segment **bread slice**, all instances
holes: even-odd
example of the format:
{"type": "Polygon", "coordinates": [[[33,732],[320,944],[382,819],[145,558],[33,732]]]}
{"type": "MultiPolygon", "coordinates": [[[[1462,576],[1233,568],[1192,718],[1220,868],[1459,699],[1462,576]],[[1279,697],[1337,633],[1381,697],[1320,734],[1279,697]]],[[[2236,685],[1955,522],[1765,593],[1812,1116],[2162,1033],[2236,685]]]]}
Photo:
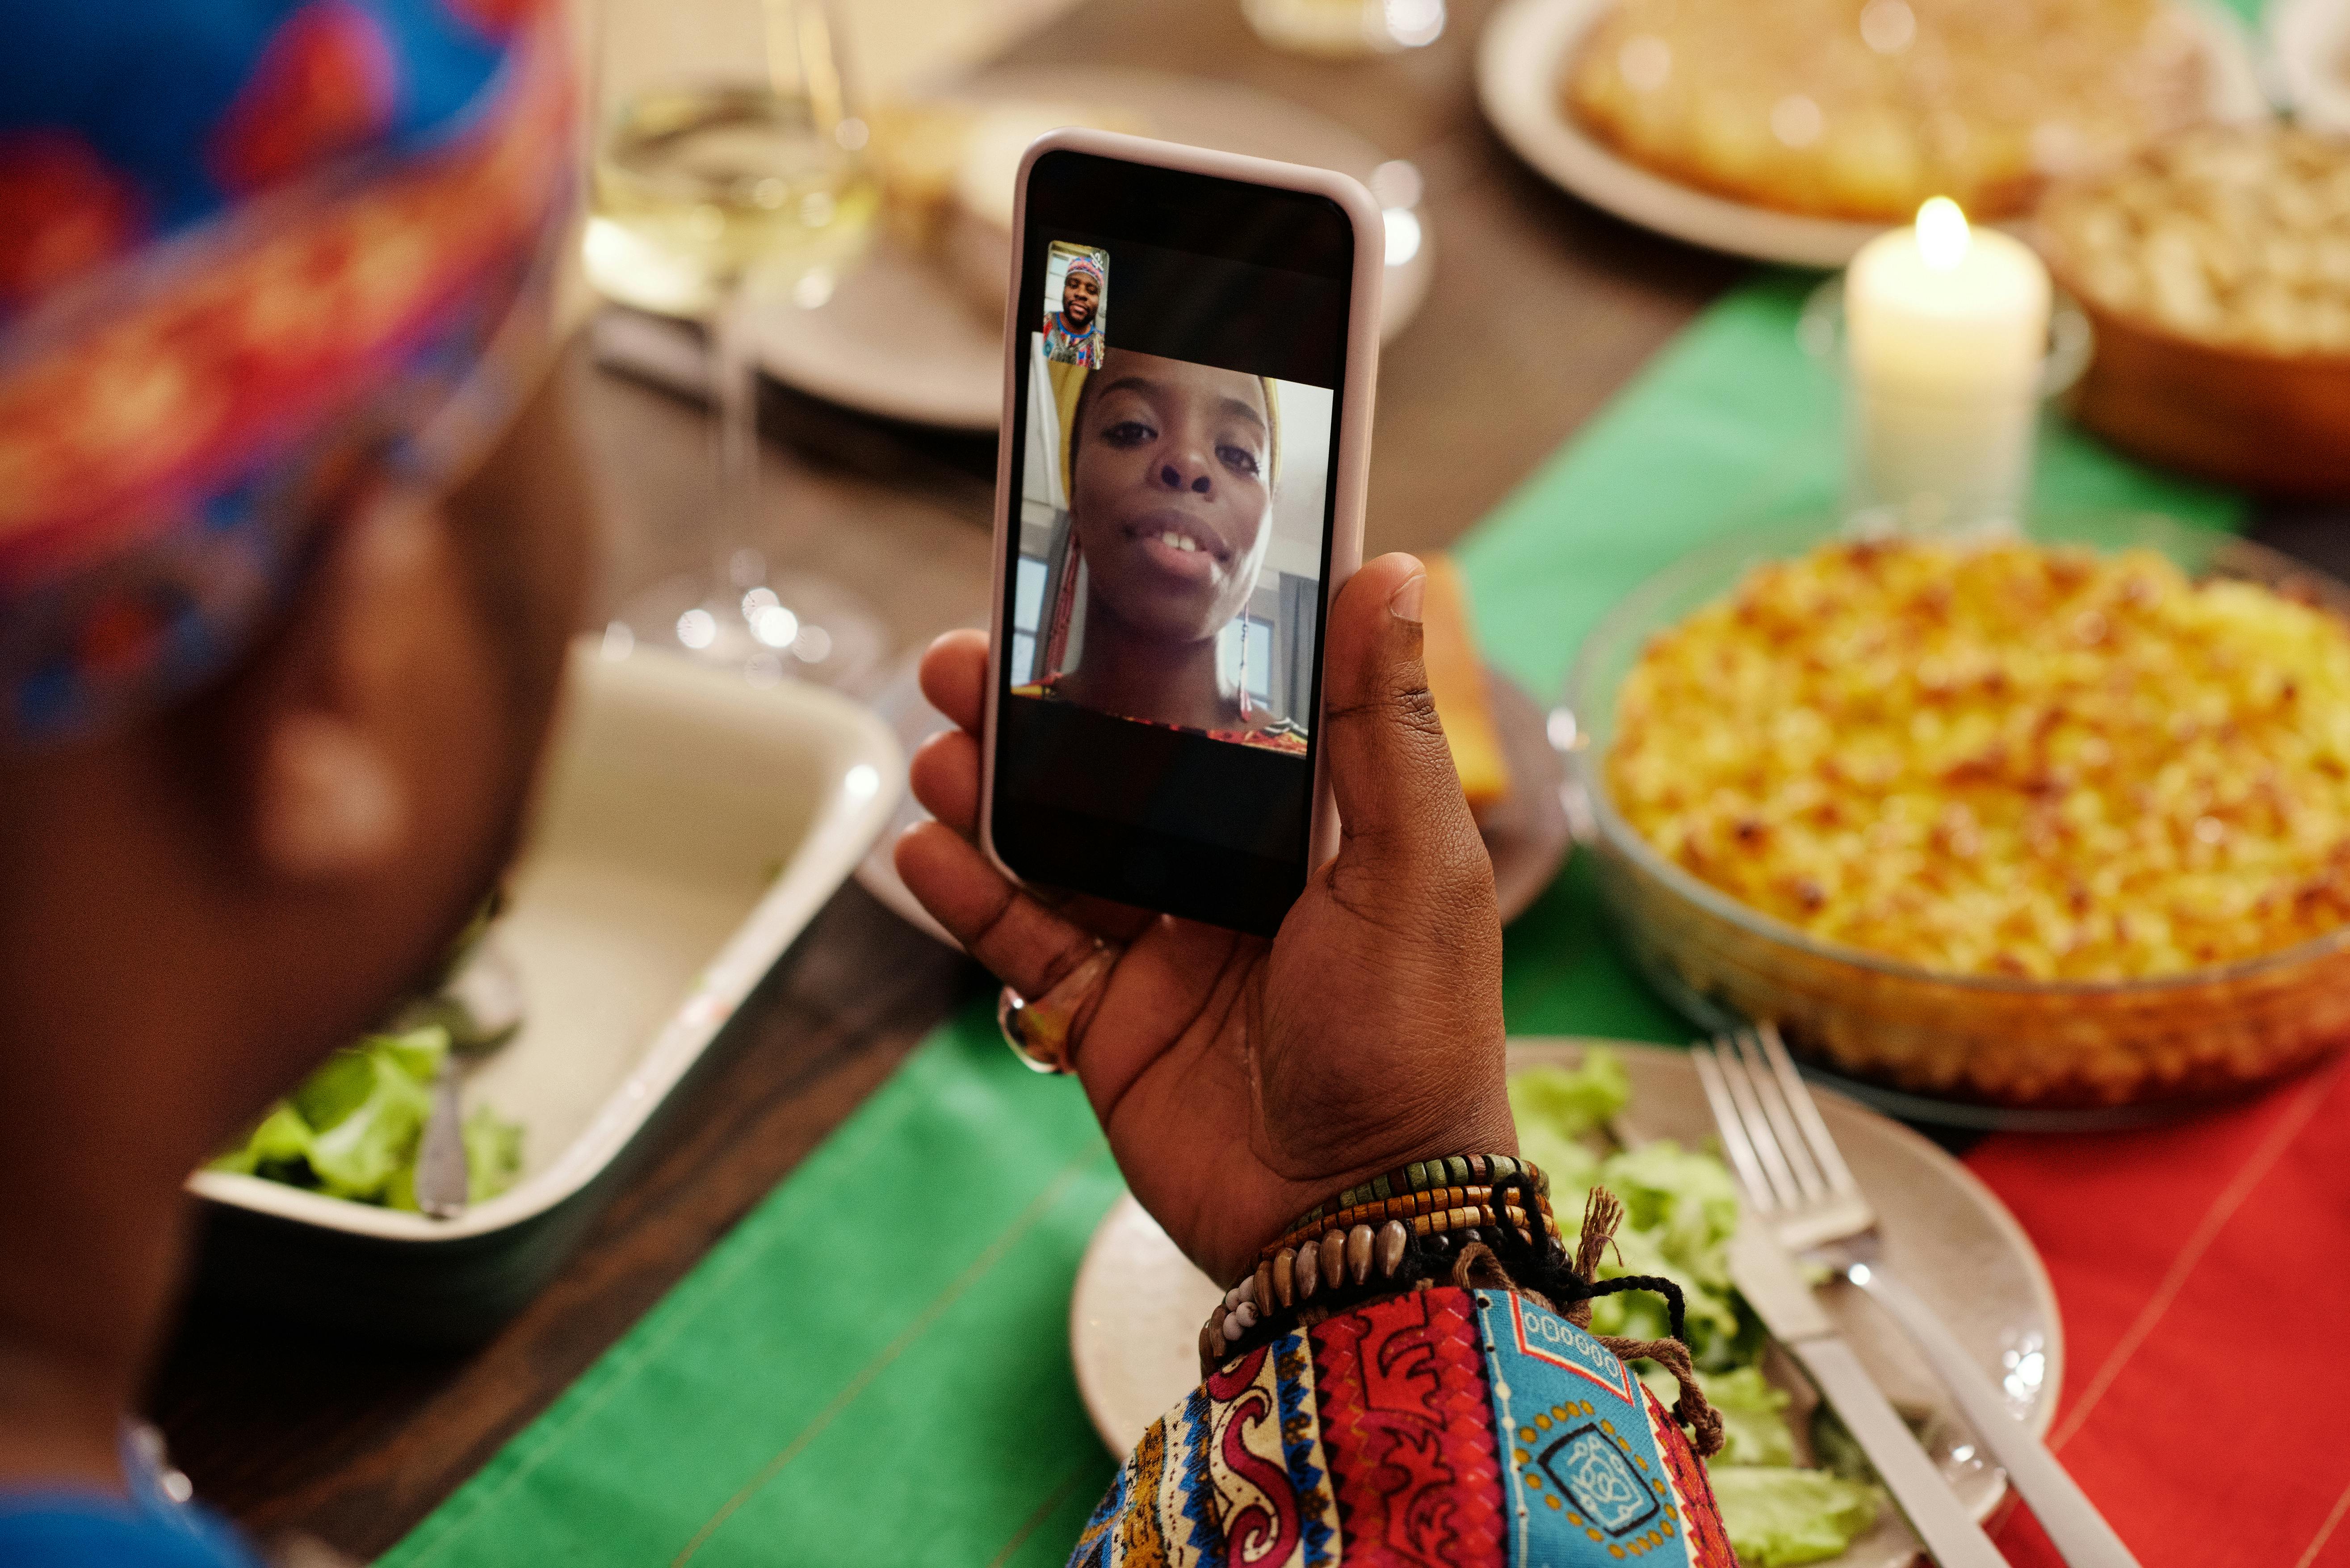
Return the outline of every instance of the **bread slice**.
{"type": "Polygon", "coordinates": [[[1486,671],[1473,639],[1466,584],[1456,564],[1447,555],[1427,556],[1428,585],[1423,607],[1423,658],[1432,698],[1471,811],[1480,813],[1507,798],[1513,783],[1491,706],[1486,671]]]}

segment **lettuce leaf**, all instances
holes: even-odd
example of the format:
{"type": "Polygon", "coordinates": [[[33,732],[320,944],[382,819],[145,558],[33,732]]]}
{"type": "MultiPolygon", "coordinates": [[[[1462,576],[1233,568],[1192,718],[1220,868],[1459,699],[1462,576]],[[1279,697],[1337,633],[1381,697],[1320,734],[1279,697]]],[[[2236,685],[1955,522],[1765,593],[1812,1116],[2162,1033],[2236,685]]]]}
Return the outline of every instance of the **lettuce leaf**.
{"type": "Polygon", "coordinates": [[[1603,1163],[1599,1181],[1625,1202],[1628,1226],[1652,1236],[1660,1252],[1703,1279],[1726,1285],[1728,1279],[1727,1243],[1737,1228],[1741,1203],[1731,1174],[1719,1158],[1708,1153],[1683,1149],[1671,1139],[1659,1139],[1610,1155],[1603,1163]]]}
{"type": "Polygon", "coordinates": [[[1797,1461],[1794,1435],[1784,1413],[1792,1397],[1765,1379],[1760,1366],[1749,1365],[1725,1373],[1700,1373],[1698,1381],[1711,1406],[1723,1416],[1726,1443],[1713,1463],[1732,1466],[1790,1467],[1797,1461]]]}
{"type": "MultiPolygon", "coordinates": [[[[1760,1337],[1739,1310],[1729,1278],[1727,1243],[1737,1224],[1738,1199],[1726,1168],[1711,1155],[1682,1149],[1668,1139],[1610,1154],[1600,1164],[1594,1181],[1624,1200],[1627,1217],[1596,1272],[1601,1279],[1643,1274],[1669,1278],[1681,1289],[1690,1352],[1701,1367],[1725,1371],[1759,1353],[1760,1337]]],[[[1669,1333],[1669,1307],[1661,1297],[1639,1292],[1599,1298],[1594,1302],[1594,1333],[1652,1338],[1669,1333]]]]}
{"type": "Polygon", "coordinates": [[[1872,1528],[1886,1500],[1878,1489],[1826,1472],[1780,1466],[1730,1465],[1716,1460],[1709,1465],[1709,1477],[1734,1552],[1744,1568],[1783,1568],[1825,1560],[1843,1553],[1854,1540],[1872,1528]]]}
{"type": "Polygon", "coordinates": [[[1585,1192],[1600,1180],[1601,1153],[1585,1140],[1624,1107],[1630,1096],[1628,1076],[1616,1054],[1603,1047],[1587,1048],[1578,1067],[1536,1066],[1511,1075],[1506,1087],[1519,1134],[1520,1152],[1549,1178],[1555,1207],[1561,1215],[1580,1215],[1580,1203],[1569,1206],[1574,1195],[1585,1192]]]}
{"type": "Polygon", "coordinates": [[[212,1160],[208,1168],[244,1174],[259,1174],[283,1179],[276,1171],[304,1160],[314,1134],[308,1123],[288,1103],[279,1102],[257,1126],[244,1145],[212,1160]]]}
{"type": "MultiPolygon", "coordinates": [[[[414,1163],[432,1106],[432,1088],[451,1049],[448,1031],[435,1024],[398,1033],[369,1036],[329,1057],[291,1096],[274,1106],[241,1146],[211,1161],[211,1168],[256,1175],[351,1200],[414,1210],[414,1163]]],[[[520,1169],[522,1127],[477,1105],[464,1126],[472,1199],[481,1200],[510,1187],[520,1169]]]]}
{"type": "MultiPolygon", "coordinates": [[[[1550,1065],[1533,1066],[1511,1075],[1507,1084],[1508,1101],[1522,1128],[1531,1120],[1561,1138],[1575,1139],[1600,1129],[1608,1118],[1619,1113],[1630,1100],[1629,1075],[1616,1054],[1603,1047],[1586,1048],[1580,1064],[1572,1069],[1550,1065]]],[[[1529,1154],[1539,1167],[1540,1158],[1529,1154]]]]}
{"type": "Polygon", "coordinates": [[[476,1105],[463,1122],[463,1136],[468,1160],[468,1200],[476,1204],[510,1189],[521,1171],[523,1129],[519,1123],[500,1116],[486,1105],[476,1105]]]}
{"type": "MultiPolygon", "coordinates": [[[[1623,1199],[1627,1217],[1597,1271],[1601,1279],[1646,1274],[1671,1280],[1683,1293],[1689,1344],[1708,1398],[1724,1417],[1727,1446],[1708,1466],[1733,1547],[1747,1568],[1776,1568],[1835,1557],[1874,1525],[1885,1500],[1867,1477],[1795,1468],[1797,1445],[1786,1416],[1790,1397],[1765,1379],[1760,1363],[1767,1337],[1730,1282],[1728,1245],[1740,1220],[1740,1197],[1731,1174],[1717,1156],[1662,1140],[1600,1155],[1586,1141],[1629,1101],[1629,1079],[1615,1054],[1593,1048],[1577,1069],[1532,1068],[1513,1075],[1509,1093],[1523,1153],[1553,1176],[1553,1202],[1564,1228],[1572,1230],[1584,1207],[1575,1195],[1599,1185],[1623,1199]]],[[[1657,1339],[1670,1332],[1665,1300],[1643,1291],[1594,1299],[1591,1329],[1600,1334],[1657,1339]]],[[[1645,1361],[1637,1369],[1669,1406],[1679,1396],[1670,1376],[1645,1361]]]]}
{"type": "Polygon", "coordinates": [[[1550,1179],[1555,1208],[1565,1222],[1580,1215],[1579,1208],[1569,1217],[1567,1201],[1571,1195],[1583,1192],[1598,1182],[1602,1157],[1573,1137],[1560,1134],[1548,1125],[1522,1115],[1517,1118],[1520,1153],[1550,1179]]]}
{"type": "MultiPolygon", "coordinates": [[[[331,1195],[366,1201],[382,1201],[395,1174],[412,1168],[423,1127],[432,1109],[429,1084],[410,1075],[404,1060],[387,1046],[390,1037],[380,1037],[342,1053],[328,1066],[347,1080],[364,1082],[364,1096],[329,1126],[307,1117],[317,1129],[306,1157],[320,1189],[331,1195]]],[[[431,1032],[445,1044],[445,1033],[431,1032]]]]}
{"type": "MultiPolygon", "coordinates": [[[[1630,1275],[1660,1276],[1673,1281],[1681,1290],[1690,1351],[1701,1366],[1728,1366],[1746,1354],[1742,1323],[1726,1279],[1713,1283],[1664,1252],[1655,1235],[1627,1226],[1619,1228],[1613,1246],[1603,1258],[1596,1273],[1603,1280],[1630,1275]]],[[[1669,1313],[1665,1298],[1648,1292],[1628,1292],[1593,1299],[1592,1333],[1649,1339],[1669,1334],[1669,1313]]]]}
{"type": "MultiPolygon", "coordinates": [[[[1698,1380],[1710,1403],[1724,1417],[1725,1445],[1711,1464],[1745,1466],[1793,1466],[1798,1461],[1793,1430],[1783,1413],[1792,1397],[1764,1377],[1759,1366],[1750,1365],[1724,1373],[1699,1373],[1698,1380]]],[[[1638,1378],[1669,1409],[1679,1397],[1679,1386],[1670,1373],[1651,1361],[1637,1362],[1638,1378]]]]}

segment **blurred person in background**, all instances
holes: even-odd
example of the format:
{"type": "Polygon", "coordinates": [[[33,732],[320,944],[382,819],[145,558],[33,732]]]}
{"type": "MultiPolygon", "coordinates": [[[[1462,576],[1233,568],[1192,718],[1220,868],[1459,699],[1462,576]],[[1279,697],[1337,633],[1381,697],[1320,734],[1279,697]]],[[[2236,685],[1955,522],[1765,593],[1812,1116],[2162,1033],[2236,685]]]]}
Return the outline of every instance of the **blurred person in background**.
{"type": "Polygon", "coordinates": [[[570,228],[570,80],[559,12],[523,0],[0,0],[0,1563],[244,1562],[219,1526],[156,1495],[152,1468],[118,1448],[185,1264],[184,1179],[436,959],[512,851],[581,584],[583,504],[545,381],[550,275],[570,228]]]}

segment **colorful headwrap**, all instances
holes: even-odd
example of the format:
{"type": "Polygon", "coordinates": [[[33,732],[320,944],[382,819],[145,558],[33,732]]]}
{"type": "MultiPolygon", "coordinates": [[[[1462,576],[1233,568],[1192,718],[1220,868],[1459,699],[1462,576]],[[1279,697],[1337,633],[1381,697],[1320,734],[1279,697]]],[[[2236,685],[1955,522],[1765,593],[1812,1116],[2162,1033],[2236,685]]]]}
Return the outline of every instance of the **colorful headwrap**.
{"type": "Polygon", "coordinates": [[[531,0],[0,0],[0,746],[72,735],[183,691],[224,668],[312,556],[328,503],[367,476],[430,492],[463,473],[496,433],[543,364],[548,291],[574,187],[567,49],[556,7],[531,0]]]}
{"type": "Polygon", "coordinates": [[[1077,254],[1070,256],[1064,272],[1064,284],[1070,274],[1080,274],[1089,276],[1099,286],[1105,281],[1105,272],[1100,263],[1090,254],[1077,254]]]}

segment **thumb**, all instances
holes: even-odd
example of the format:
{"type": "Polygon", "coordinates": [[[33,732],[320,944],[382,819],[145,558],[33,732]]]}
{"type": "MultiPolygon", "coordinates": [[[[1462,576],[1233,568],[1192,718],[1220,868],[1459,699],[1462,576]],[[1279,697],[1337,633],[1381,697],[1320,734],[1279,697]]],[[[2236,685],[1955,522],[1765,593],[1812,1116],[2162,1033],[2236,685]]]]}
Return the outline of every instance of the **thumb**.
{"type": "Polygon", "coordinates": [[[1324,719],[1331,782],[1345,831],[1341,860],[1368,859],[1396,868],[1434,868],[1478,846],[1476,833],[1428,686],[1421,658],[1425,567],[1412,556],[1390,553],[1366,565],[1342,588],[1333,607],[1328,636],[1324,719]]]}

